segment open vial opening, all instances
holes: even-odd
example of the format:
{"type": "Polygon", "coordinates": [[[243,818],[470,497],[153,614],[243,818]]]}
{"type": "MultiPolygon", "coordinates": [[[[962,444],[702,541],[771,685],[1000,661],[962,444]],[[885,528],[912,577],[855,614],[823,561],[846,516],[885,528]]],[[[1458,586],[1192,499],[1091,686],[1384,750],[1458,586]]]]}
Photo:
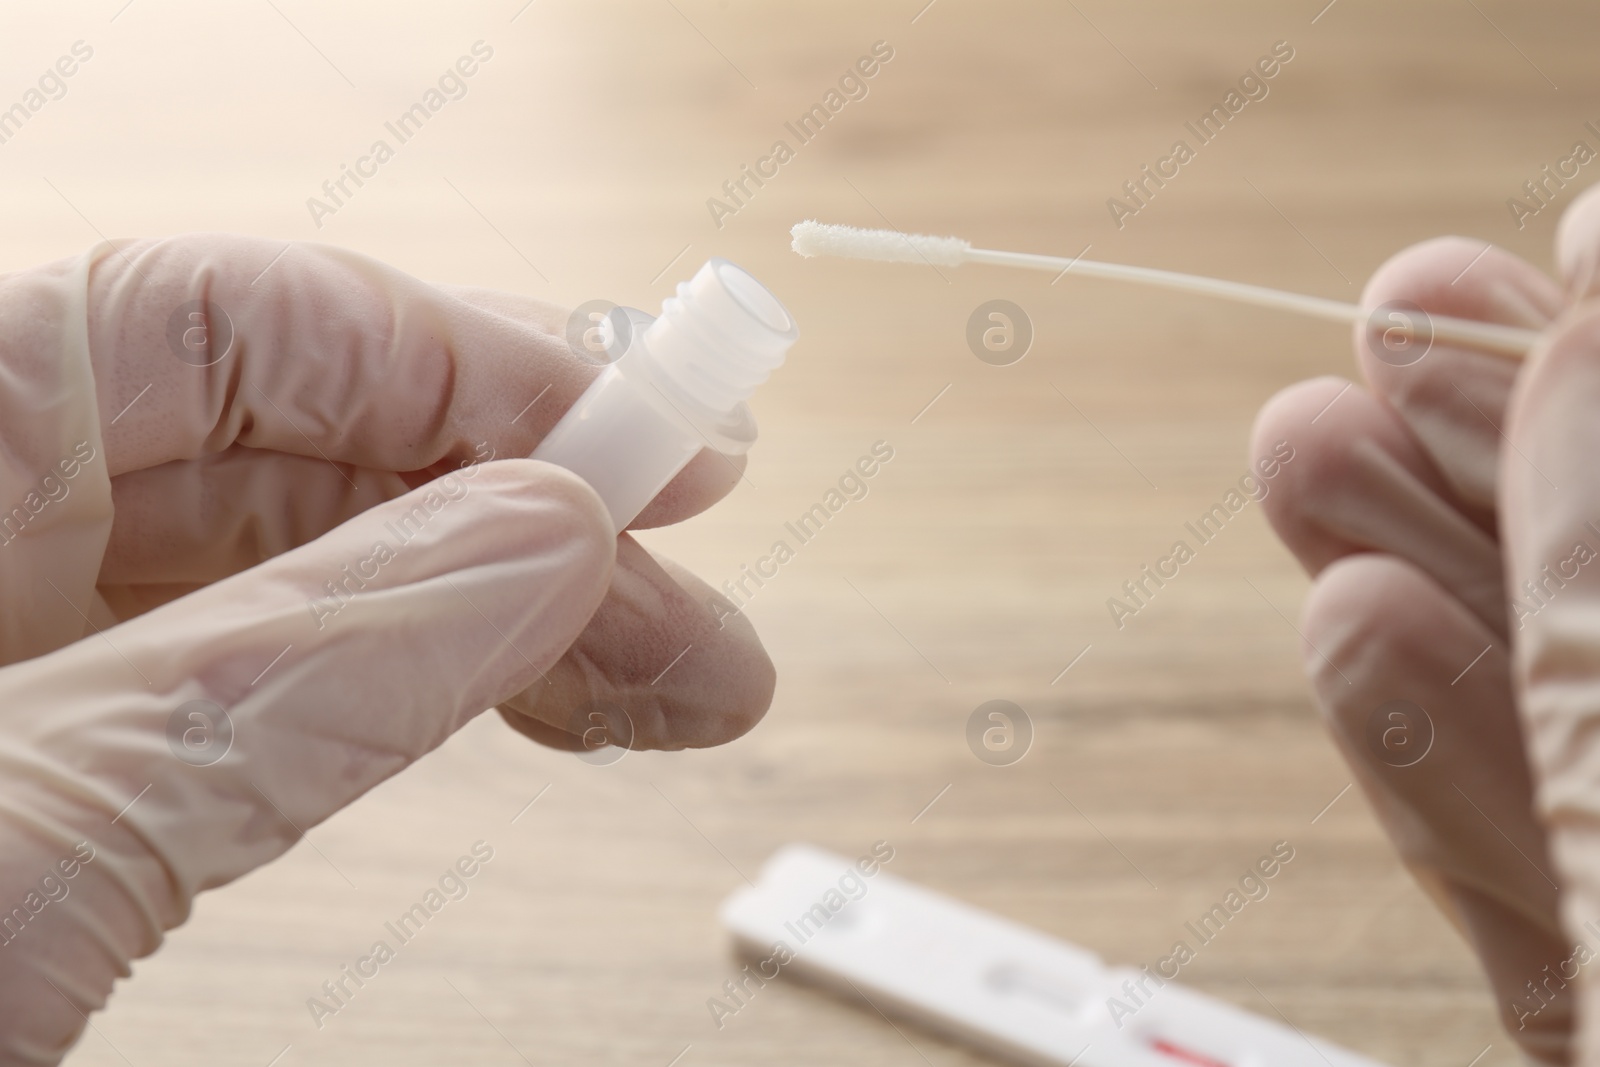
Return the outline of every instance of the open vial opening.
{"type": "Polygon", "coordinates": [[[761,323],[778,333],[788,334],[795,331],[796,327],[787,310],[768,289],[747,272],[729,261],[720,259],[714,261],[718,278],[738,304],[761,323]]]}

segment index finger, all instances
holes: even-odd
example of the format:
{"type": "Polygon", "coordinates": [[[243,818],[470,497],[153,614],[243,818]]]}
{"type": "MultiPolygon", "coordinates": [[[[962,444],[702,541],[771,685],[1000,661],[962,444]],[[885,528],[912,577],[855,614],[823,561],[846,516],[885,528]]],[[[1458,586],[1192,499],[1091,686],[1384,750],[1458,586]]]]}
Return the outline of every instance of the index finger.
{"type": "MultiPolygon", "coordinates": [[[[242,446],[430,477],[470,461],[528,455],[601,370],[575,353],[551,324],[561,313],[550,304],[431,285],[366,256],[328,245],[281,242],[230,234],[193,234],[93,249],[88,282],[88,331],[109,472],[113,475],[242,446]]],[[[709,506],[736,483],[742,466],[724,457],[701,454],[646,519],[671,522],[709,506]]]]}
{"type": "Polygon", "coordinates": [[[1363,292],[1363,306],[1374,310],[1372,319],[1356,328],[1356,348],[1363,373],[1375,392],[1398,411],[1456,494],[1486,522],[1494,506],[1498,454],[1502,446],[1506,402],[1520,365],[1505,357],[1435,338],[1419,347],[1386,348],[1381,326],[1389,309],[1407,319],[1416,313],[1449,316],[1542,330],[1559,312],[1564,302],[1560,288],[1541,271],[1512,254],[1480,240],[1444,236],[1409,247],[1392,257],[1374,273],[1363,292]]]}

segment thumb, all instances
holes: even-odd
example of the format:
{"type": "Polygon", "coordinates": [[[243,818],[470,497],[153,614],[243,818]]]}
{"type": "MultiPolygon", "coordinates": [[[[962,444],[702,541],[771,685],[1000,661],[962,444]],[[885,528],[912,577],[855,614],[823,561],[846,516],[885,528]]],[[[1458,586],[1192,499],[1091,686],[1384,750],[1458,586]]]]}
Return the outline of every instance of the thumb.
{"type": "Polygon", "coordinates": [[[534,685],[580,633],[607,590],[616,545],[607,513],[593,491],[566,471],[528,459],[469,467],[363,513],[297,550],[43,657],[0,671],[0,887],[0,909],[39,900],[0,918],[0,1062],[55,1062],[108,996],[113,980],[186,918],[195,893],[230,881],[287,851],[305,831],[435,747],[476,714],[534,685]],[[70,885],[61,858],[76,857],[70,885]],[[41,895],[42,877],[63,888],[41,895]]]}
{"type": "MultiPolygon", "coordinates": [[[[1507,434],[1512,447],[1502,452],[1500,501],[1514,646],[1513,669],[1534,776],[1536,809],[1548,828],[1570,957],[1556,966],[1558,984],[1579,981],[1577,1062],[1600,1062],[1600,988],[1584,965],[1600,955],[1600,474],[1595,465],[1600,443],[1600,303],[1576,308],[1553,329],[1522,373],[1510,404],[1507,434]]],[[[1550,979],[1539,974],[1525,976],[1534,989],[1550,979]]]]}

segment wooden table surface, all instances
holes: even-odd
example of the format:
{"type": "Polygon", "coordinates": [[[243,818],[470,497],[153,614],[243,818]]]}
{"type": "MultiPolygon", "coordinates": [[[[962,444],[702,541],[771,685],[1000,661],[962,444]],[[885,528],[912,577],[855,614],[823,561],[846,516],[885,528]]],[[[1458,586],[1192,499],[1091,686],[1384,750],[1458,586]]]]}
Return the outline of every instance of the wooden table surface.
{"type": "Polygon", "coordinates": [[[1293,624],[1308,584],[1251,504],[1124,629],[1113,626],[1105,602],[1241,477],[1253,411],[1295,379],[1353,368],[1344,329],[1185,298],[971,267],[954,272],[796,259],[786,229],[802,217],[968,236],[977,243],[1198,271],[1347,299],[1393,250],[1439,231],[1476,235],[1547,264],[1558,204],[1517,227],[1504,202],[1581,137],[1597,87],[1592,3],[1432,2],[1027,3],[963,0],[763,4],[683,0],[313,4],[98,0],[78,5],[11,5],[0,17],[1,96],[18,93],[79,38],[95,56],[0,153],[8,270],[72,253],[105,236],[222,229],[348,245],[431,279],[499,286],[570,304],[601,297],[652,309],[704,257],[729,255],[770,284],[797,313],[804,336],[757,404],[763,432],[744,486],[701,520],[643,538],[719,585],[753,562],[877,440],[895,457],[749,604],[781,676],[772,712],[752,734],[720,751],[631,755],[603,768],[526,744],[490,715],[322,827],[280,862],[200,901],[191,920],[123,986],[70,1059],[73,1066],[331,1064],[953,1064],[989,1061],[794,982],[770,985],[719,1030],[705,1004],[737,969],[714,910],[779,845],[803,839],[854,856],[881,838],[897,850],[889,870],[1134,965],[1154,961],[1277,840],[1292,842],[1295,860],[1182,974],[1194,986],[1396,1064],[1515,1063],[1469,951],[1397,864],[1308,701],[1293,624]],[[479,839],[495,856],[451,906],[319,1030],[305,1004],[479,839]],[[320,228],[305,203],[480,39],[494,54],[450,104],[320,228]],[[1105,204],[1281,40],[1295,58],[1119,230],[1105,204]],[[967,717],[991,698],[1019,703],[1037,735],[1021,763],[993,768],[967,749],[967,717]],[[1022,306],[1035,332],[1027,357],[1006,367],[979,361],[964,338],[974,308],[998,297],[1022,306]],[[809,144],[785,130],[881,40],[894,54],[809,144]],[[717,226],[706,201],[782,138],[794,155],[717,226]]]}

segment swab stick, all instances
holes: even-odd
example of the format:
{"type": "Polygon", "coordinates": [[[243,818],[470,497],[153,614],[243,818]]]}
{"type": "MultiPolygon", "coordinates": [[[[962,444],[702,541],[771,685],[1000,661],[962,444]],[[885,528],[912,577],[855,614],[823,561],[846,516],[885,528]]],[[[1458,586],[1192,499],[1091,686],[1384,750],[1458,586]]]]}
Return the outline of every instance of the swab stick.
{"type": "MultiPolygon", "coordinates": [[[[866,229],[803,220],[791,229],[793,250],[804,257],[825,256],[949,267],[971,262],[1085,276],[1160,287],[1261,306],[1339,322],[1362,323],[1370,319],[1376,310],[1355,304],[1232,281],[1151,268],[1053,256],[975,248],[965,239],[866,229]]],[[[1396,310],[1394,323],[1374,324],[1412,337],[1419,334],[1521,360],[1540,336],[1532,330],[1441,315],[1396,310]]]]}

